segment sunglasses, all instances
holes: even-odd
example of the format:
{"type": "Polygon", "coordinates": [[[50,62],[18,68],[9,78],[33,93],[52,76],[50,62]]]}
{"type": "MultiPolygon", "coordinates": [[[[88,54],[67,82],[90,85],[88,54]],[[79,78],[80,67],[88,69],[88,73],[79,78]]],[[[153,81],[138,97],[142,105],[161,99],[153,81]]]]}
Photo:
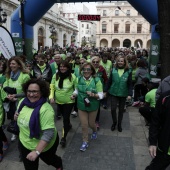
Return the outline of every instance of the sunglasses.
{"type": "Polygon", "coordinates": [[[98,61],[94,61],[91,63],[97,64],[100,62],[98,61]]]}
{"type": "Polygon", "coordinates": [[[91,71],[91,68],[83,68],[83,71],[91,71]]]}

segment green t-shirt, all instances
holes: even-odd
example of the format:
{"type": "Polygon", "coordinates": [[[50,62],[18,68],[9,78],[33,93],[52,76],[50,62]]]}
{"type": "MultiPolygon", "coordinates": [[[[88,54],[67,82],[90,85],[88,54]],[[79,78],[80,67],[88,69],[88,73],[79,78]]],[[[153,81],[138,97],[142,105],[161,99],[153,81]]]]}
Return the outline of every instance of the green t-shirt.
{"type": "Polygon", "coordinates": [[[120,78],[123,74],[124,72],[124,69],[118,69],[118,74],[120,78]]]}
{"type": "Polygon", "coordinates": [[[112,62],[109,60],[108,59],[106,63],[101,62],[103,61],[101,59],[100,63],[105,69],[108,77],[109,77],[112,69],[112,62]]]}
{"type": "Polygon", "coordinates": [[[50,90],[50,95],[49,99],[54,98],[56,103],[60,104],[64,104],[73,103],[76,101],[70,99],[71,96],[75,89],[76,85],[76,78],[74,74],[72,74],[72,78],[70,82],[69,78],[64,79],[63,83],[63,87],[61,90],[58,86],[59,82],[59,78],[56,82],[56,75],[53,76],[50,86],[51,92],[50,90]]]}
{"type": "Polygon", "coordinates": [[[155,98],[157,89],[152,89],[152,90],[148,92],[145,96],[145,102],[149,103],[150,105],[150,107],[155,107],[156,102],[155,98]]]}
{"type": "Polygon", "coordinates": [[[6,80],[3,85],[3,87],[9,86],[8,87],[16,88],[17,94],[19,94],[23,93],[22,87],[22,83],[23,84],[29,80],[30,78],[31,77],[27,74],[25,74],[21,72],[20,75],[16,81],[14,81],[10,78],[8,79],[7,77],[6,80]]]}
{"type": "MultiPolygon", "coordinates": [[[[40,140],[40,139],[32,138],[28,137],[30,136],[29,123],[31,115],[33,111],[33,108],[29,108],[26,106],[24,106],[22,110],[20,112],[18,118],[17,123],[19,127],[20,132],[19,134],[19,138],[21,142],[24,146],[26,148],[33,151],[34,150],[35,150],[40,140]]],[[[47,102],[43,104],[40,110],[40,129],[41,131],[49,129],[55,129],[55,133],[53,137],[46,147],[43,151],[43,152],[49,150],[53,145],[55,141],[57,132],[55,125],[55,120],[54,122],[55,116],[55,114],[53,109],[51,105],[47,102]]],[[[21,102],[20,102],[18,106],[19,109],[19,106],[21,102]]],[[[42,135],[41,133],[40,137],[41,139],[41,134],[42,135]]]]}

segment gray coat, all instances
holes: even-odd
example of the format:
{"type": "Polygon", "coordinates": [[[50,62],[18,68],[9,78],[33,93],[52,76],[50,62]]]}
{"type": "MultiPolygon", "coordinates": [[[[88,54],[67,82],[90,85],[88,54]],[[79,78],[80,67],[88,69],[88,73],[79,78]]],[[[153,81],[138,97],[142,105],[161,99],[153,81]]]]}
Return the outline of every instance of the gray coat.
{"type": "Polygon", "coordinates": [[[147,68],[144,68],[141,67],[137,68],[135,75],[136,83],[137,84],[142,84],[142,79],[145,78],[148,73],[148,72],[147,68]]]}
{"type": "Polygon", "coordinates": [[[156,101],[157,101],[161,94],[165,92],[170,90],[170,76],[167,76],[167,77],[163,79],[158,88],[156,92],[156,101]]]}

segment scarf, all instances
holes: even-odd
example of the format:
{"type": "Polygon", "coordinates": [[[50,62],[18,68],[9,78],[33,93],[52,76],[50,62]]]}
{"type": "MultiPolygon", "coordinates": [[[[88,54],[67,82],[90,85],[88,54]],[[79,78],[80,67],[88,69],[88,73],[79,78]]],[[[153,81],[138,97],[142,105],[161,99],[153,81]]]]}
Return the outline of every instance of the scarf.
{"type": "Polygon", "coordinates": [[[47,101],[47,99],[43,97],[41,97],[38,101],[31,103],[27,97],[25,97],[23,101],[21,103],[18,110],[18,114],[21,111],[24,106],[26,106],[30,108],[33,108],[34,109],[31,115],[30,122],[29,121],[30,134],[30,138],[34,138],[34,137],[38,139],[39,139],[40,135],[40,127],[39,114],[41,106],[47,101]]]}
{"type": "Polygon", "coordinates": [[[41,71],[42,72],[45,70],[46,66],[45,62],[44,65],[40,66],[41,65],[37,64],[41,71]]]}
{"type": "Polygon", "coordinates": [[[20,75],[20,70],[19,70],[15,73],[12,71],[11,70],[10,77],[13,81],[16,81],[20,75]]]}
{"type": "Polygon", "coordinates": [[[64,73],[60,73],[62,72],[58,71],[59,77],[60,77],[58,86],[61,90],[63,87],[63,82],[65,78],[66,80],[67,76],[68,78],[70,74],[70,70],[68,70],[64,73]]]}

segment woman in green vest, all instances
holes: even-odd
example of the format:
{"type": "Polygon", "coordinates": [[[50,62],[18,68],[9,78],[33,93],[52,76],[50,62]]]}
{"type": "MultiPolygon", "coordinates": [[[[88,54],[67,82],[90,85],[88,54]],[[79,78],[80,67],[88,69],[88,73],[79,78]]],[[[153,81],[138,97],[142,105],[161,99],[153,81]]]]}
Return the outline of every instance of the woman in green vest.
{"type": "Polygon", "coordinates": [[[73,108],[74,104],[75,101],[70,98],[75,89],[76,83],[76,77],[72,74],[71,73],[71,68],[68,62],[67,61],[63,61],[59,64],[58,71],[56,74],[54,74],[50,85],[51,89],[50,97],[49,98],[51,103],[57,103],[57,107],[58,107],[63,117],[63,124],[64,126],[62,140],[61,138],[60,145],[63,147],[65,147],[66,143],[66,138],[69,131],[72,127],[71,123],[70,122],[70,115],[73,108]]]}
{"type": "Polygon", "coordinates": [[[128,67],[128,63],[126,59],[123,55],[119,55],[116,61],[116,66],[112,71],[109,79],[108,86],[107,85],[108,92],[111,96],[111,112],[113,123],[111,127],[111,130],[114,131],[116,127],[116,126],[118,122],[118,131],[121,132],[122,132],[122,125],[121,125],[123,117],[124,110],[126,99],[130,100],[132,95],[132,74],[128,67]],[[118,120],[116,111],[117,107],[117,103],[119,105],[118,120]]]}
{"type": "Polygon", "coordinates": [[[5,112],[4,112],[2,100],[3,96],[1,95],[2,93],[1,88],[0,86],[0,162],[2,161],[3,157],[3,151],[7,150],[8,148],[8,143],[7,138],[3,130],[2,126],[4,122],[5,118],[5,112]]]}
{"type": "Polygon", "coordinates": [[[97,129],[95,123],[95,121],[97,113],[99,106],[99,100],[103,98],[103,91],[102,84],[99,77],[95,77],[96,71],[95,73],[95,69],[91,63],[85,62],[87,63],[84,63],[80,70],[80,72],[84,75],[82,75],[78,78],[77,79],[77,84],[76,89],[73,94],[71,98],[74,99],[77,95],[77,102],[78,112],[82,128],[82,132],[83,142],[80,149],[81,151],[85,151],[87,149],[88,145],[88,125],[89,125],[93,132],[91,136],[91,139],[97,139],[97,129]]]}
{"type": "MultiPolygon", "coordinates": [[[[14,57],[10,58],[7,65],[6,80],[3,85],[3,89],[6,93],[6,97],[5,102],[8,103],[9,103],[8,110],[6,110],[7,114],[7,118],[13,121],[14,117],[14,113],[15,113],[18,102],[24,95],[22,88],[22,84],[26,82],[26,81],[30,79],[29,72],[29,71],[25,69],[25,67],[23,63],[19,57],[14,57]]],[[[13,141],[17,138],[16,137],[15,135],[12,135],[11,141],[13,141]]]]}

